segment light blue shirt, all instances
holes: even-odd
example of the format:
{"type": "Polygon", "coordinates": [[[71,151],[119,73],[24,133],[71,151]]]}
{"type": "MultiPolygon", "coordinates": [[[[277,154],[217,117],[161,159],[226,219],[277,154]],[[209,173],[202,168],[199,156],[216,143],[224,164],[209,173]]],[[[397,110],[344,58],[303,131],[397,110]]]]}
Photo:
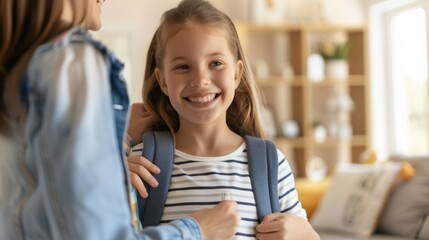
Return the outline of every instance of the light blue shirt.
{"type": "Polygon", "coordinates": [[[52,42],[39,47],[32,56],[21,84],[21,95],[27,106],[26,121],[17,127],[16,134],[8,138],[0,137],[0,239],[128,239],[201,239],[201,233],[195,221],[189,217],[164,226],[144,229],[142,233],[136,234],[133,227],[129,203],[127,166],[123,157],[122,142],[129,102],[125,84],[120,73],[123,66],[103,45],[91,39],[83,29],[72,29],[61,37],[52,42]]]}

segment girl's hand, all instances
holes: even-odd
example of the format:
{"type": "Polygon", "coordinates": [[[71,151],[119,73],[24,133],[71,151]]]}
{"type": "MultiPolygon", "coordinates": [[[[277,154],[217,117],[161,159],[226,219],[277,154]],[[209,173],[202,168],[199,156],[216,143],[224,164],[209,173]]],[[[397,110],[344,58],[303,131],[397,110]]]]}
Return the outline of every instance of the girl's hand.
{"type": "Polygon", "coordinates": [[[141,156],[131,156],[127,158],[128,166],[130,173],[130,177],[132,185],[136,188],[138,192],[141,197],[146,198],[148,194],[143,182],[144,180],[148,184],[153,187],[157,187],[158,183],[152,174],[156,174],[160,173],[160,169],[155,165],[145,158],[141,156]]]}
{"type": "Polygon", "coordinates": [[[279,240],[293,239],[294,240],[318,240],[320,239],[318,235],[314,230],[309,222],[305,219],[301,217],[289,214],[283,213],[276,213],[265,216],[263,220],[260,224],[256,226],[256,235],[257,239],[264,240],[272,239],[279,240]]]}

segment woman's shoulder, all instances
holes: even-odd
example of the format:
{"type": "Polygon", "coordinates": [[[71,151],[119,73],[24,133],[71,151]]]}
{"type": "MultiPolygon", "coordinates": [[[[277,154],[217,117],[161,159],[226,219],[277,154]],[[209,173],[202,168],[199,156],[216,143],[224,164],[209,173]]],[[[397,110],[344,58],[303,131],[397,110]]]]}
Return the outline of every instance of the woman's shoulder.
{"type": "Polygon", "coordinates": [[[108,57],[108,52],[106,47],[100,43],[94,40],[88,35],[84,29],[80,28],[73,28],[59,35],[49,42],[38,47],[33,54],[28,66],[27,70],[32,74],[42,71],[43,74],[45,68],[54,69],[59,69],[63,67],[71,68],[91,65],[92,63],[97,62],[102,64],[106,64],[108,57]]]}
{"type": "Polygon", "coordinates": [[[33,54],[28,65],[21,84],[23,89],[35,91],[48,91],[48,89],[55,91],[61,83],[80,84],[84,81],[91,80],[94,82],[106,82],[104,77],[99,76],[106,76],[109,64],[108,57],[91,42],[90,38],[87,38],[82,29],[76,28],[65,32],[58,36],[50,42],[40,46],[33,54]]]}
{"type": "Polygon", "coordinates": [[[46,58],[47,61],[53,56],[57,55],[59,56],[69,54],[70,56],[79,56],[83,54],[99,54],[101,55],[105,52],[107,52],[107,48],[99,42],[95,41],[87,32],[84,28],[73,28],[60,34],[50,41],[38,47],[34,53],[32,58],[46,58]],[[74,53],[76,55],[70,55],[70,54],[74,53]],[[86,51],[82,51],[83,48],[86,51]]]}

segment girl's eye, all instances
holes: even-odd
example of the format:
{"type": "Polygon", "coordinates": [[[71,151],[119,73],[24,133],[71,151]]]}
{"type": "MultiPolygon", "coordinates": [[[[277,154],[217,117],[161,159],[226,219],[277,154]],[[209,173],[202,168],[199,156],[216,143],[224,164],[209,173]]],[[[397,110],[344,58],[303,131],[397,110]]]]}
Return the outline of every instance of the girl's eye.
{"type": "Polygon", "coordinates": [[[224,64],[220,61],[212,61],[212,63],[211,61],[209,65],[212,67],[217,67],[222,65],[224,64]]]}
{"type": "Polygon", "coordinates": [[[180,70],[188,70],[190,67],[188,65],[184,64],[183,65],[179,65],[175,67],[175,69],[180,70]]]}

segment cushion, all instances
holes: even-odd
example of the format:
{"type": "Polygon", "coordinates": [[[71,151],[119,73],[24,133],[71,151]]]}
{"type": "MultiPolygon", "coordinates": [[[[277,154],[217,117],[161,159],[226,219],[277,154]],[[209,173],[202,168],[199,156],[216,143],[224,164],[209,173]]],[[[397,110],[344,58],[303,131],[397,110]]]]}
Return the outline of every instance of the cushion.
{"type": "Polygon", "coordinates": [[[314,182],[306,178],[299,178],[295,179],[295,186],[298,193],[298,197],[300,202],[302,206],[306,211],[308,219],[312,219],[311,218],[322,198],[325,193],[330,185],[332,178],[328,177],[323,180],[319,182],[314,182]]]}
{"type": "Polygon", "coordinates": [[[418,239],[429,239],[429,215],[428,215],[425,220],[425,221],[422,226],[420,230],[420,232],[418,236],[418,239]]]}
{"type": "Polygon", "coordinates": [[[343,163],[338,165],[337,169],[333,177],[332,184],[323,198],[321,203],[311,220],[313,227],[318,231],[332,231],[358,235],[367,237],[373,233],[376,227],[385,202],[393,185],[398,178],[401,167],[401,163],[394,163],[371,165],[343,163]]]}
{"type": "MultiPolygon", "coordinates": [[[[412,157],[414,158],[395,156],[397,157],[392,157],[392,161],[408,161],[415,168],[415,176],[408,181],[400,183],[393,191],[385,210],[381,218],[378,231],[386,233],[416,238],[421,231],[426,228],[422,228],[424,222],[427,217],[429,210],[429,156],[425,157],[412,157]]],[[[424,239],[429,239],[429,234],[428,233],[424,239]]]]}
{"type": "Polygon", "coordinates": [[[391,235],[383,234],[375,234],[371,236],[367,237],[365,237],[354,235],[344,233],[332,232],[318,232],[319,234],[320,239],[325,240],[415,240],[415,238],[412,238],[400,236],[391,235]]]}

